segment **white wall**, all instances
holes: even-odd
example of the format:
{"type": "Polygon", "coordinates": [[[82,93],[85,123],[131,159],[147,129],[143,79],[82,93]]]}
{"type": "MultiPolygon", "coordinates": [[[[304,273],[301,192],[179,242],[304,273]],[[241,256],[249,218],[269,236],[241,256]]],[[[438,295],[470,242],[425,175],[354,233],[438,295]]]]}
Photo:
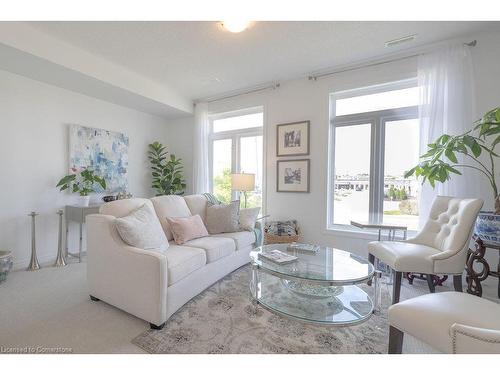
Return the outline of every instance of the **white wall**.
{"type": "Polygon", "coordinates": [[[187,185],[186,194],[192,194],[193,168],[192,169],[193,158],[193,142],[194,138],[193,117],[186,117],[184,118],[169,121],[170,126],[167,135],[168,151],[177,157],[182,159],[184,170],[184,175],[187,185]]]}
{"type": "MultiPolygon", "coordinates": [[[[363,253],[366,241],[336,236],[326,232],[326,183],[329,111],[329,94],[333,92],[363,86],[410,78],[416,76],[416,61],[412,59],[404,62],[392,63],[358,71],[340,74],[313,82],[304,78],[282,83],[279,89],[241,96],[229,100],[210,103],[209,110],[214,113],[228,111],[260,105],[264,105],[264,115],[266,143],[266,211],[275,219],[295,218],[299,220],[304,240],[345,248],[363,253]],[[310,119],[311,148],[309,157],[311,161],[311,182],[309,194],[297,193],[276,193],[276,124],[310,119]]],[[[193,117],[171,122],[178,128],[193,128],[193,117]]],[[[178,142],[178,147],[186,149],[190,148],[189,138],[178,142]]]]}
{"type": "MultiPolygon", "coordinates": [[[[0,249],[7,249],[13,252],[16,268],[24,267],[29,263],[30,251],[30,218],[26,215],[33,209],[41,214],[37,217],[37,249],[40,262],[54,261],[56,255],[58,219],[56,211],[75,198],[71,194],[59,192],[55,187],[59,179],[68,172],[68,124],[76,124],[122,132],[126,133],[130,138],[128,179],[129,189],[135,196],[148,197],[154,195],[150,188],[149,166],[146,153],[148,143],[157,140],[168,145],[172,141],[167,120],[62,89],[0,70],[0,249]]],[[[72,227],[72,239],[70,247],[76,250],[76,228],[72,227]]]]}
{"type": "MultiPolygon", "coordinates": [[[[304,78],[282,83],[279,89],[245,95],[223,101],[210,103],[209,111],[215,113],[262,105],[264,106],[267,143],[266,154],[267,200],[267,213],[276,219],[297,218],[303,231],[304,240],[334,246],[352,251],[366,256],[366,245],[369,240],[358,235],[339,235],[326,232],[327,151],[329,114],[329,94],[333,92],[409,78],[416,76],[416,59],[411,59],[338,74],[313,82],[304,78]],[[276,192],[276,124],[310,119],[311,152],[309,157],[311,161],[311,185],[309,194],[276,192]]],[[[500,33],[489,33],[464,37],[464,40],[477,39],[479,43],[472,50],[473,61],[476,79],[477,117],[481,116],[487,110],[500,105],[500,63],[500,33]]],[[[492,208],[488,186],[485,181],[480,180],[481,188],[486,202],[485,208],[492,208]]],[[[172,123],[184,128],[193,126],[193,117],[172,123]]],[[[191,147],[189,139],[183,138],[176,147],[187,149],[191,147]]],[[[498,256],[491,253],[491,264],[495,268],[498,256]]]]}

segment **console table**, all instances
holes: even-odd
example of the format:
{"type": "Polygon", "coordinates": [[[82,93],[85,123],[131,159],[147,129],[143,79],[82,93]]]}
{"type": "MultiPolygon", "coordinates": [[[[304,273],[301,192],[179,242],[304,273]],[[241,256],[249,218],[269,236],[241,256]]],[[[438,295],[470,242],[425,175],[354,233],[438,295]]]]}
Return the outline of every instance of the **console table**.
{"type": "Polygon", "coordinates": [[[85,217],[90,214],[95,214],[99,213],[99,209],[100,205],[89,206],[85,207],[80,206],[67,205],[65,208],[65,215],[66,237],[66,242],[65,251],[67,256],[78,258],[81,263],[82,252],[83,230],[83,225],[85,222],[85,217]],[[68,251],[69,226],[69,222],[73,221],[79,224],[79,248],[78,253],[73,253],[68,251]]]}
{"type": "Polygon", "coordinates": [[[475,242],[474,250],[469,249],[466,265],[467,277],[466,275],[467,287],[467,293],[482,297],[482,289],[481,282],[485,280],[489,276],[491,276],[499,278],[498,289],[497,294],[500,299],[500,261],[497,267],[497,271],[491,271],[489,265],[484,257],[486,249],[492,249],[500,252],[500,245],[483,241],[476,235],[472,237],[475,242]],[[481,269],[480,271],[474,270],[474,265],[480,265],[481,269]]]}

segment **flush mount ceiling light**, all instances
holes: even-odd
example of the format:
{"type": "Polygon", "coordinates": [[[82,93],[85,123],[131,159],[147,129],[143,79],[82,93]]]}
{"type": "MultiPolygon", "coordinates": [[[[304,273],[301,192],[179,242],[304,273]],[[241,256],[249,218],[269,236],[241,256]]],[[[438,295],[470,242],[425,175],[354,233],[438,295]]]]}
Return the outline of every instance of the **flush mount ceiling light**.
{"type": "Polygon", "coordinates": [[[391,47],[397,45],[415,40],[417,36],[417,34],[413,34],[411,35],[410,35],[395,39],[385,42],[385,46],[387,47],[391,47]]]}
{"type": "Polygon", "coordinates": [[[237,20],[232,20],[230,21],[222,21],[220,24],[223,28],[233,33],[238,33],[243,31],[249,27],[250,23],[249,21],[237,20]]]}

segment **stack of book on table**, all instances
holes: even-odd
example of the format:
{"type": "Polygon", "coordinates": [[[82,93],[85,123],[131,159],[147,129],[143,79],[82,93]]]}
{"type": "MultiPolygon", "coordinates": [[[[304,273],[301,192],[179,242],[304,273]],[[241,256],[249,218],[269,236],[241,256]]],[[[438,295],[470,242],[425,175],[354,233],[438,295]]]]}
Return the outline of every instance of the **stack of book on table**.
{"type": "Polygon", "coordinates": [[[269,261],[278,264],[286,264],[291,263],[297,260],[298,259],[297,257],[283,252],[278,250],[272,250],[269,252],[263,253],[259,253],[259,258],[263,260],[269,261]]]}

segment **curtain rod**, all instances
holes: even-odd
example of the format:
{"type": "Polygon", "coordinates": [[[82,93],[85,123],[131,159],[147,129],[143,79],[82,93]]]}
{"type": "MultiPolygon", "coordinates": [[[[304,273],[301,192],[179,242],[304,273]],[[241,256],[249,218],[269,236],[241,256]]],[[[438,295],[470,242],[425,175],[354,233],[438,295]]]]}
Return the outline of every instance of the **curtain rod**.
{"type": "MultiPolygon", "coordinates": [[[[307,77],[310,81],[315,81],[319,78],[340,73],[351,71],[363,68],[375,66],[397,61],[413,58],[418,56],[423,53],[414,53],[416,54],[389,59],[363,64],[356,66],[324,73],[312,74],[307,77]]],[[[271,89],[276,89],[280,87],[280,82],[274,82],[274,83],[263,86],[262,85],[257,87],[249,88],[239,91],[223,94],[220,96],[209,97],[195,100],[194,104],[201,102],[205,102],[210,103],[239,96],[271,89]]],[[[473,40],[469,42],[463,43],[466,46],[473,47],[477,45],[477,40],[473,40]]]]}
{"type": "MultiPolygon", "coordinates": [[[[410,55],[388,59],[381,60],[352,67],[348,67],[344,69],[341,69],[323,73],[314,74],[308,75],[308,80],[315,81],[319,78],[345,72],[352,71],[364,68],[381,65],[388,63],[405,60],[416,57],[422,54],[422,53],[417,53],[410,55]]],[[[473,47],[477,45],[477,40],[471,40],[473,41],[463,43],[464,46],[473,47]]]]}
{"type": "Polygon", "coordinates": [[[280,82],[274,82],[274,83],[263,86],[262,85],[257,87],[249,88],[244,90],[226,94],[221,95],[223,96],[218,96],[201,99],[195,100],[194,104],[201,102],[205,102],[210,103],[217,101],[223,100],[239,96],[271,89],[276,89],[280,87],[280,82]]]}

